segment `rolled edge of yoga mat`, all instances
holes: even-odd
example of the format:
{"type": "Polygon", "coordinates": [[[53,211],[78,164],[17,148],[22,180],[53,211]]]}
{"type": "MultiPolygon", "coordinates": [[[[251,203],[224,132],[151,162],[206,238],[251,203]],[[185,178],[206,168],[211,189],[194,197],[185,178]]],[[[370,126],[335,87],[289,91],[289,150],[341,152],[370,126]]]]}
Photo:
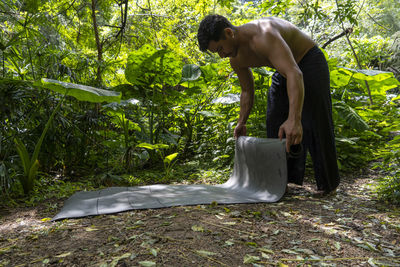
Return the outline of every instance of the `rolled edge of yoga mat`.
{"type": "Polygon", "coordinates": [[[280,200],[285,193],[287,182],[287,167],[285,141],[273,138],[261,138],[241,136],[236,141],[234,169],[230,178],[226,183],[220,186],[251,196],[260,200],[260,202],[275,202],[280,200]]]}

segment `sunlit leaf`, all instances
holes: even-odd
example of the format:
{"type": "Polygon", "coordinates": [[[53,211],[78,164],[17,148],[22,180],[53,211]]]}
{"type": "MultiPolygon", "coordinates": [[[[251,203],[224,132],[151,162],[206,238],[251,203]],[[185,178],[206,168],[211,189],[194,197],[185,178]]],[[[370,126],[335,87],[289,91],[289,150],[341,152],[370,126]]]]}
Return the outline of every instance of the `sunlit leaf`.
{"type": "Polygon", "coordinates": [[[292,248],[292,250],[297,252],[306,254],[311,255],[315,253],[312,251],[312,250],[304,248],[292,248]]]}
{"type": "Polygon", "coordinates": [[[202,250],[196,250],[196,254],[197,253],[202,256],[211,256],[216,255],[218,254],[213,252],[202,250]]]}
{"type": "Polygon", "coordinates": [[[273,75],[275,73],[271,71],[270,71],[265,68],[254,68],[253,71],[254,72],[259,74],[263,76],[269,77],[273,75]]]}
{"type": "Polygon", "coordinates": [[[254,256],[246,254],[244,257],[243,262],[244,264],[248,264],[257,263],[255,262],[260,261],[260,257],[256,256],[254,256]]]}
{"type": "Polygon", "coordinates": [[[110,267],[114,267],[117,266],[118,262],[122,259],[128,258],[133,254],[129,253],[126,253],[120,256],[114,257],[112,262],[110,263],[110,267]]]}
{"type": "Polygon", "coordinates": [[[152,261],[141,261],[137,263],[140,263],[138,264],[145,267],[149,267],[156,266],[156,263],[152,261]]]}
{"type": "Polygon", "coordinates": [[[274,254],[274,251],[270,249],[263,247],[262,248],[258,248],[258,250],[265,253],[274,254]]]}
{"type": "Polygon", "coordinates": [[[152,150],[156,149],[157,148],[153,145],[148,143],[141,143],[137,145],[137,147],[142,148],[144,148],[152,150]]]}
{"type": "Polygon", "coordinates": [[[365,85],[365,81],[367,81],[369,85],[372,94],[380,95],[384,95],[387,90],[399,87],[400,83],[394,76],[392,72],[388,72],[375,70],[365,70],[353,69],[344,67],[340,67],[330,72],[332,86],[336,86],[338,87],[345,86],[353,79],[363,86],[365,85]]]}
{"type": "Polygon", "coordinates": [[[342,137],[337,137],[335,138],[336,142],[341,143],[346,143],[351,145],[355,145],[356,143],[359,139],[359,137],[348,138],[342,137]]]}
{"type": "Polygon", "coordinates": [[[139,100],[133,98],[126,100],[122,100],[118,103],[119,102],[113,102],[102,106],[105,108],[111,109],[117,111],[115,110],[119,110],[123,107],[126,107],[131,105],[134,106],[138,105],[140,102],[139,100]]]}
{"type": "Polygon", "coordinates": [[[289,254],[298,254],[298,252],[288,249],[282,249],[282,252],[289,254]]]}
{"type": "Polygon", "coordinates": [[[97,231],[99,230],[93,226],[89,226],[91,227],[87,227],[85,230],[88,232],[97,231]]]}
{"type": "Polygon", "coordinates": [[[0,248],[0,255],[4,253],[9,251],[10,250],[16,246],[13,245],[11,246],[9,246],[0,248]]]}
{"type": "Polygon", "coordinates": [[[204,116],[205,117],[215,117],[220,116],[218,113],[210,111],[199,111],[198,113],[204,116]]]}
{"type": "Polygon", "coordinates": [[[194,225],[190,228],[194,231],[197,232],[204,232],[204,228],[202,226],[198,225],[194,225]]]}
{"type": "Polygon", "coordinates": [[[226,243],[223,245],[227,246],[231,246],[235,244],[233,241],[228,240],[224,242],[226,243]]]}
{"type": "Polygon", "coordinates": [[[173,161],[178,155],[180,153],[175,153],[171,154],[165,157],[164,162],[169,163],[173,161]]]}
{"type": "Polygon", "coordinates": [[[240,95],[238,94],[228,94],[226,95],[213,100],[212,103],[215,104],[232,104],[240,102],[240,95]]]}
{"type": "Polygon", "coordinates": [[[158,250],[153,248],[150,248],[150,252],[153,256],[157,257],[158,253],[158,250]]]}
{"type": "Polygon", "coordinates": [[[154,147],[157,149],[168,149],[169,147],[170,146],[166,144],[162,144],[158,143],[160,144],[154,144],[154,147]]]}
{"type": "Polygon", "coordinates": [[[62,258],[72,255],[72,252],[68,252],[61,254],[54,257],[61,258],[62,258]]]}
{"type": "Polygon", "coordinates": [[[41,82],[37,82],[36,85],[46,88],[51,90],[65,95],[72,96],[81,101],[85,101],[97,103],[106,102],[110,103],[113,102],[119,102],[121,99],[121,93],[97,88],[84,85],[65,82],[50,79],[42,78],[41,82]]]}

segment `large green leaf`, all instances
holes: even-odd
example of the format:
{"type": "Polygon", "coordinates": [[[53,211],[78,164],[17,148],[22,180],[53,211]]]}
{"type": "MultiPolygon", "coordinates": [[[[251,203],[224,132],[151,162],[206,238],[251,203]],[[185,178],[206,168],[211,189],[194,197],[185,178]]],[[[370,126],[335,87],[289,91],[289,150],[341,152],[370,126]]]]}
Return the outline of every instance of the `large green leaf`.
{"type": "Polygon", "coordinates": [[[230,104],[239,103],[240,101],[240,95],[238,94],[228,94],[226,95],[213,100],[212,103],[215,104],[230,104]]]}
{"type": "Polygon", "coordinates": [[[125,100],[121,100],[120,103],[114,102],[107,104],[103,105],[104,110],[108,111],[112,111],[113,114],[117,114],[117,113],[121,114],[125,114],[125,112],[123,108],[129,106],[135,106],[140,104],[140,101],[136,99],[132,98],[131,99],[125,100]]]}
{"type": "Polygon", "coordinates": [[[136,146],[139,148],[144,148],[152,150],[153,150],[157,148],[153,145],[148,143],[141,143],[136,146]]]}
{"type": "Polygon", "coordinates": [[[254,72],[262,76],[269,77],[270,77],[275,73],[265,68],[254,68],[253,71],[254,72]]]}
{"type": "Polygon", "coordinates": [[[141,48],[131,53],[128,58],[127,67],[125,71],[125,78],[131,83],[135,85],[142,85],[161,84],[174,86],[180,82],[182,74],[182,61],[176,54],[171,51],[163,49],[159,50],[149,45],[145,45],[141,48]]]}
{"type": "Polygon", "coordinates": [[[109,102],[107,103],[116,102],[120,102],[121,98],[121,93],[119,92],[111,91],[97,88],[83,85],[59,81],[50,79],[42,78],[41,82],[35,84],[37,85],[65,95],[72,96],[81,101],[86,101],[96,103],[109,102]]]}
{"type": "Polygon", "coordinates": [[[333,102],[333,107],[338,113],[340,117],[346,121],[348,125],[349,125],[353,128],[359,131],[364,131],[369,129],[368,125],[363,119],[355,110],[345,103],[343,102],[335,102],[334,104],[333,102]]]}
{"type": "Polygon", "coordinates": [[[384,95],[387,90],[395,88],[400,86],[400,82],[395,78],[392,72],[387,72],[375,70],[363,70],[353,69],[344,67],[340,67],[331,71],[331,85],[333,86],[340,87],[345,86],[353,79],[362,85],[364,85],[366,80],[368,82],[372,95],[384,95]]]}
{"type": "Polygon", "coordinates": [[[183,66],[182,73],[182,82],[187,81],[194,81],[198,79],[201,75],[201,70],[199,66],[194,64],[187,64],[183,66]]]}
{"type": "Polygon", "coordinates": [[[199,111],[198,114],[200,114],[204,116],[205,117],[215,117],[222,116],[219,113],[211,111],[199,111]]]}

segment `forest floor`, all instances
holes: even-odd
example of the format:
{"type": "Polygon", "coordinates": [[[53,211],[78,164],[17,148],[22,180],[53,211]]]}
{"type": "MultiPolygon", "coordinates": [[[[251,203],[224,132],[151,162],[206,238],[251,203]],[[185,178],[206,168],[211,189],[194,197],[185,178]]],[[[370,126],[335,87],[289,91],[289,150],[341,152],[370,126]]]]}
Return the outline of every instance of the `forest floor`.
{"type": "Polygon", "coordinates": [[[360,174],[342,175],[342,182],[335,195],[320,197],[315,196],[314,185],[309,177],[303,187],[290,185],[289,190],[279,203],[265,204],[216,205],[206,205],[130,211],[113,215],[106,215],[77,219],[70,219],[57,222],[49,221],[61,208],[65,199],[56,199],[43,201],[34,207],[0,208],[0,266],[213,266],[395,266],[400,266],[400,209],[378,201],[368,186],[377,179],[377,174],[371,171],[367,171],[360,174]]]}

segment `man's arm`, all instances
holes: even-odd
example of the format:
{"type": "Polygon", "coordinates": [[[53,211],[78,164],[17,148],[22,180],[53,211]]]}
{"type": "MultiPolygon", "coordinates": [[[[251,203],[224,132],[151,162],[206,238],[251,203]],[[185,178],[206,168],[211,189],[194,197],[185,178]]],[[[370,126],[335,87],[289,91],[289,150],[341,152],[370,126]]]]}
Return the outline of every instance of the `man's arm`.
{"type": "Polygon", "coordinates": [[[303,75],[296,62],[290,49],[277,30],[270,28],[265,34],[265,36],[256,41],[256,48],[259,53],[268,58],[268,59],[277,71],[287,79],[287,90],[289,101],[289,114],[287,120],[280,126],[279,133],[279,138],[282,139],[284,133],[286,137],[286,149],[288,153],[292,144],[299,144],[302,140],[303,133],[301,121],[302,112],[304,97],[304,88],[303,75]]]}
{"type": "Polygon", "coordinates": [[[241,136],[246,136],[246,123],[253,105],[254,101],[254,82],[252,73],[250,68],[240,68],[236,67],[231,61],[231,66],[238,76],[240,85],[242,89],[240,99],[240,108],[239,119],[234,131],[234,137],[237,138],[241,136]]]}

